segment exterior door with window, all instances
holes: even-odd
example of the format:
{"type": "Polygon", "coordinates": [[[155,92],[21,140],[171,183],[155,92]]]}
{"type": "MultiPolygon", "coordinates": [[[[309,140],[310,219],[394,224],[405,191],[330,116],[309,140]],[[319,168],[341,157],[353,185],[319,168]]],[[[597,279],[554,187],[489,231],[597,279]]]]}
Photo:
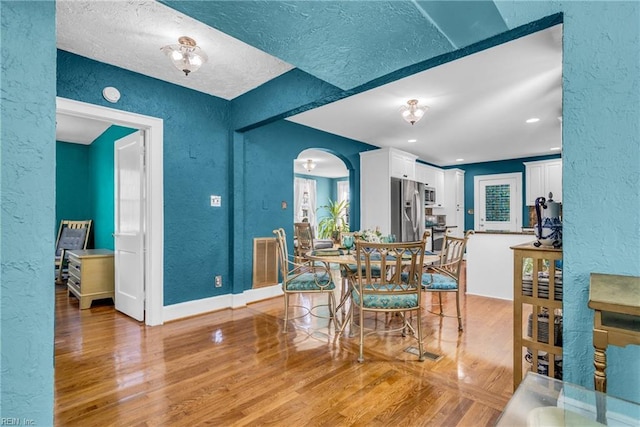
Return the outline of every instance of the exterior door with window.
{"type": "Polygon", "coordinates": [[[474,225],[476,230],[483,231],[518,231],[522,224],[522,173],[513,173],[511,174],[483,175],[474,177],[475,190],[474,195],[475,205],[474,225]]]}

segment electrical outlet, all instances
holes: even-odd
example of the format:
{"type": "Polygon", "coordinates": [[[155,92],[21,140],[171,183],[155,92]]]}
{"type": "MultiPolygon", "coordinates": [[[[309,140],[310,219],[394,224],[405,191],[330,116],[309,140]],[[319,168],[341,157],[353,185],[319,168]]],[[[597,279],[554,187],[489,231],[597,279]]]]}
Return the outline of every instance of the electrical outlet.
{"type": "Polygon", "coordinates": [[[221,275],[217,275],[216,277],[215,275],[215,287],[222,287],[222,277],[221,275]]]}

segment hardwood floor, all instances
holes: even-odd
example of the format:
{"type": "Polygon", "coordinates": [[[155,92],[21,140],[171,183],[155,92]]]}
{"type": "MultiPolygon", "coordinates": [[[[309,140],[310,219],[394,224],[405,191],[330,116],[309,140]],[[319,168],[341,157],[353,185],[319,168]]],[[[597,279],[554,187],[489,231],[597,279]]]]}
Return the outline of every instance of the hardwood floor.
{"type": "MultiPolygon", "coordinates": [[[[56,294],[55,387],[55,421],[58,426],[146,425],[150,426],[241,425],[375,425],[472,426],[493,425],[512,394],[512,302],[472,296],[462,297],[464,332],[458,335],[456,317],[444,318],[428,313],[423,316],[425,350],[443,357],[438,360],[416,361],[418,357],[403,350],[416,344],[414,338],[397,335],[374,335],[367,337],[364,363],[357,363],[358,337],[336,337],[325,319],[308,316],[293,321],[288,333],[282,334],[283,300],[278,298],[252,304],[245,308],[224,310],[173,322],[157,327],[147,327],[115,311],[112,305],[95,305],[89,310],[79,310],[77,301],[61,288],[56,294]]],[[[444,294],[447,313],[455,313],[454,294],[444,294]]],[[[312,299],[300,298],[301,305],[326,302],[326,296],[312,299]]],[[[426,306],[437,301],[437,295],[425,294],[426,306]]],[[[367,318],[367,323],[373,327],[374,318],[367,318]]],[[[381,315],[378,328],[384,328],[381,315]]],[[[314,311],[322,315],[323,308],[314,311]]]]}

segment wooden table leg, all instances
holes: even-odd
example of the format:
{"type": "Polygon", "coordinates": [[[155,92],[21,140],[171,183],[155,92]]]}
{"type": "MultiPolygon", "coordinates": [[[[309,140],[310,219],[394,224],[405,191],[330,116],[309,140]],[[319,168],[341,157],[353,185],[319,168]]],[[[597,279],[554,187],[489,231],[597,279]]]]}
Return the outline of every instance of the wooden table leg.
{"type": "Polygon", "coordinates": [[[606,350],[608,343],[608,333],[607,331],[594,328],[593,334],[594,356],[594,365],[595,369],[594,374],[594,387],[596,391],[601,393],[596,393],[596,421],[605,425],[606,425],[606,395],[602,393],[607,393],[606,392],[606,350]]]}
{"type": "Polygon", "coordinates": [[[594,374],[594,386],[595,390],[606,394],[606,350],[608,343],[608,333],[604,330],[594,329],[593,334],[594,356],[594,365],[595,369],[594,374]]]}

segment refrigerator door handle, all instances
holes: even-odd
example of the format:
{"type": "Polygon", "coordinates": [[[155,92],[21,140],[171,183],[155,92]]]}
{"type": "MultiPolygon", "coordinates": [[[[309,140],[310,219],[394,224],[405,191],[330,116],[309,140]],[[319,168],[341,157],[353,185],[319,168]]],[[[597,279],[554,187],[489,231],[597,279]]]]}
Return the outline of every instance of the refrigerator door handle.
{"type": "Polygon", "coordinates": [[[414,202],[413,207],[414,219],[412,224],[413,226],[415,240],[419,240],[420,236],[418,236],[419,222],[419,213],[418,209],[420,208],[420,195],[418,191],[414,192],[414,202]]]}

